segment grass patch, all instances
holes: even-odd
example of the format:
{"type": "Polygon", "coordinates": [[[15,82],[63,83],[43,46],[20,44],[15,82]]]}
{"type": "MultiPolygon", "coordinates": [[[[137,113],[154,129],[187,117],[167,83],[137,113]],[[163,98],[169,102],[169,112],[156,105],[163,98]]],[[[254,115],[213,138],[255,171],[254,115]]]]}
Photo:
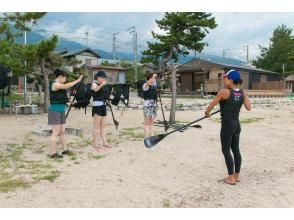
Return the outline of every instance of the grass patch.
{"type": "Polygon", "coordinates": [[[91,158],[98,160],[105,157],[105,155],[96,155],[91,158]]]}
{"type": "Polygon", "coordinates": [[[264,119],[265,118],[242,118],[244,119],[240,119],[240,123],[243,124],[255,123],[260,121],[264,119]]]}
{"type": "MultiPolygon", "coordinates": [[[[239,119],[241,124],[246,124],[255,123],[260,121],[264,119],[265,118],[243,118],[239,119]]],[[[211,118],[210,120],[214,121],[212,122],[216,122],[220,123],[221,121],[221,119],[217,118],[211,118]]]]}
{"type": "Polygon", "coordinates": [[[164,199],[162,203],[163,203],[163,208],[170,208],[170,203],[169,199],[164,199]]]}
{"type": "Polygon", "coordinates": [[[43,176],[38,179],[39,181],[42,180],[46,180],[50,182],[54,182],[60,175],[60,172],[55,170],[56,171],[52,171],[47,175],[43,176]]]}
{"type": "Polygon", "coordinates": [[[18,188],[26,188],[30,186],[30,184],[22,179],[6,179],[8,180],[1,181],[0,184],[0,192],[7,192],[12,191],[18,188]]]}
{"type": "Polygon", "coordinates": [[[140,139],[144,138],[144,134],[142,132],[135,132],[136,130],[140,130],[140,131],[143,129],[140,127],[137,127],[133,128],[126,128],[122,129],[121,133],[120,131],[120,136],[126,136],[124,137],[128,140],[133,139],[133,140],[136,139],[140,139]]]}

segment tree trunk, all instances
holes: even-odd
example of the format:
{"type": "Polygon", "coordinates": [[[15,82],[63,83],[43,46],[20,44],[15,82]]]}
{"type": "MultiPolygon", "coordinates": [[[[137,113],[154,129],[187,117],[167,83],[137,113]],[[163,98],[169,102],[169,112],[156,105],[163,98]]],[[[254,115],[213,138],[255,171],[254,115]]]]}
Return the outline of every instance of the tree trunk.
{"type": "Polygon", "coordinates": [[[177,88],[176,81],[176,70],[175,66],[172,66],[171,74],[172,78],[172,96],[171,109],[170,113],[169,122],[171,124],[175,124],[175,120],[176,106],[176,86],[177,88]]]}
{"type": "Polygon", "coordinates": [[[47,113],[48,112],[49,98],[49,84],[48,73],[45,68],[45,60],[43,57],[41,60],[41,72],[44,77],[44,86],[45,84],[44,93],[44,113],[47,113]]]}

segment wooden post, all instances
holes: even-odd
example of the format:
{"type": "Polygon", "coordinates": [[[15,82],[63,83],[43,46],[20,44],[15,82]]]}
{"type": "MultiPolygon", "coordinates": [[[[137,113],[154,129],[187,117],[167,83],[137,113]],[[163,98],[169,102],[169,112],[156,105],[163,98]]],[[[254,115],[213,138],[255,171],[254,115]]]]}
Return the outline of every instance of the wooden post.
{"type": "Polygon", "coordinates": [[[174,65],[173,64],[171,72],[172,78],[172,96],[171,109],[170,113],[169,122],[171,124],[175,124],[175,120],[176,106],[176,86],[177,88],[176,81],[176,69],[174,65]]]}

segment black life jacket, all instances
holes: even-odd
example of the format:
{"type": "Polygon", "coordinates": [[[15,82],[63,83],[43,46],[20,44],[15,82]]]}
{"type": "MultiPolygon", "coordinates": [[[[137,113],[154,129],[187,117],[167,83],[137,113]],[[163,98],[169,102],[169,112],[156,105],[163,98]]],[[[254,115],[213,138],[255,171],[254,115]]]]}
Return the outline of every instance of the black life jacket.
{"type": "MultiPolygon", "coordinates": [[[[106,102],[106,100],[110,100],[110,97],[112,89],[112,85],[111,84],[107,84],[103,86],[100,90],[96,92],[92,90],[91,89],[91,94],[93,98],[93,101],[101,101],[106,102]]],[[[99,86],[98,82],[94,81],[94,83],[95,83],[99,86]]]]}
{"type": "Polygon", "coordinates": [[[129,85],[127,84],[116,84],[114,85],[113,86],[113,93],[112,91],[113,99],[111,100],[111,104],[116,106],[118,105],[120,101],[124,103],[127,107],[129,100],[129,85]]]}
{"type": "Polygon", "coordinates": [[[79,109],[82,108],[84,108],[85,110],[85,115],[86,113],[86,109],[88,105],[90,104],[90,100],[92,96],[91,95],[91,83],[85,84],[82,82],[81,82],[76,85],[75,84],[74,90],[75,90],[74,94],[76,97],[76,101],[72,106],[79,109]]]}
{"type": "MultiPolygon", "coordinates": [[[[152,85],[151,85],[147,91],[143,91],[144,99],[145,100],[157,100],[157,87],[152,85]]],[[[142,88],[143,90],[143,87],[142,88]]]]}
{"type": "Polygon", "coordinates": [[[68,101],[67,90],[62,89],[60,90],[54,91],[52,90],[52,86],[55,81],[54,80],[51,84],[50,82],[50,104],[66,104],[68,101]]]}
{"type": "Polygon", "coordinates": [[[137,92],[138,97],[142,98],[143,99],[144,99],[144,95],[143,86],[145,82],[146,84],[146,80],[140,80],[136,82],[137,92]]]}
{"type": "Polygon", "coordinates": [[[243,90],[241,88],[239,91],[233,90],[235,89],[230,89],[230,94],[229,98],[225,100],[221,100],[220,103],[221,117],[224,118],[238,118],[240,110],[244,102],[243,90]]]}

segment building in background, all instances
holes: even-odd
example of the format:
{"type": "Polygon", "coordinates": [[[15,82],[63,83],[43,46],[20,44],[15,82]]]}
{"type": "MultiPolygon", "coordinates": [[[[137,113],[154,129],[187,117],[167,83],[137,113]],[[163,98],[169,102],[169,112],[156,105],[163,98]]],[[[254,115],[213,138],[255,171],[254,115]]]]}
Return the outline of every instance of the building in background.
{"type": "Polygon", "coordinates": [[[242,88],[246,90],[273,90],[280,91],[284,89],[284,81],[280,78],[279,73],[274,72],[256,68],[252,66],[243,66],[231,65],[222,63],[218,63],[199,59],[193,59],[188,62],[177,67],[178,83],[178,93],[181,94],[214,94],[222,88],[223,88],[223,78],[222,76],[224,72],[230,69],[234,69],[240,72],[241,76],[243,80],[242,88]]]}

